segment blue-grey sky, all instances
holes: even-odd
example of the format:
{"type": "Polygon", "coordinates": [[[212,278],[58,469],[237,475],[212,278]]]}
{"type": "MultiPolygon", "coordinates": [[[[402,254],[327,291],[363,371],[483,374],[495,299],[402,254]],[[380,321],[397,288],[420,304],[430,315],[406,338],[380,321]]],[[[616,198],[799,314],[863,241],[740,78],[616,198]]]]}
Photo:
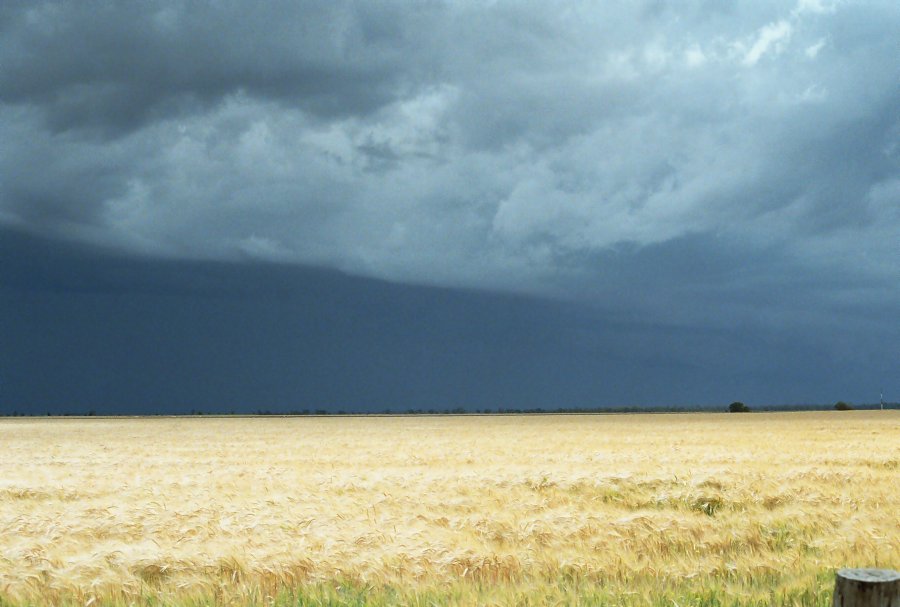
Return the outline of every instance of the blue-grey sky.
{"type": "Polygon", "coordinates": [[[387,408],[711,404],[736,399],[761,403],[875,401],[880,388],[900,401],[900,5],[893,1],[699,2],[187,2],[2,2],[0,17],[0,407],[144,410],[295,408],[387,408]]]}

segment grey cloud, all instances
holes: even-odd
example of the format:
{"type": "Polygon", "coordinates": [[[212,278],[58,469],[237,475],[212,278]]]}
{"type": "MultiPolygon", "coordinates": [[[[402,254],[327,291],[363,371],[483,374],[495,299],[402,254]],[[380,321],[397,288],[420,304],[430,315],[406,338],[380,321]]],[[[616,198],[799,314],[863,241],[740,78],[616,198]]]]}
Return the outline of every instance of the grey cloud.
{"type": "Polygon", "coordinates": [[[794,306],[758,295],[774,289],[812,297],[822,311],[840,306],[842,281],[864,280],[867,298],[898,302],[896,251],[900,129],[896,37],[900,14],[893,2],[806,2],[597,5],[593,4],[499,3],[266,3],[57,3],[5,5],[0,17],[0,174],[0,221],[21,228],[162,256],[214,259],[254,258],[315,264],[398,281],[530,292],[612,302],[662,317],[703,320],[689,293],[702,292],[725,319],[740,320],[742,297],[776,311],[794,306]],[[675,312],[647,303],[658,299],[673,303],[675,312]]]}
{"type": "Polygon", "coordinates": [[[100,2],[70,3],[22,3],[6,9],[2,23],[0,99],[8,103],[35,103],[45,110],[50,127],[56,131],[95,126],[113,133],[130,130],[157,119],[207,110],[225,96],[239,91],[279,100],[318,115],[329,117],[372,111],[397,96],[408,79],[401,63],[404,58],[394,38],[408,18],[402,5],[383,5],[379,11],[357,8],[347,3],[273,2],[262,9],[251,3],[183,3],[179,2],[111,3],[100,2]]]}

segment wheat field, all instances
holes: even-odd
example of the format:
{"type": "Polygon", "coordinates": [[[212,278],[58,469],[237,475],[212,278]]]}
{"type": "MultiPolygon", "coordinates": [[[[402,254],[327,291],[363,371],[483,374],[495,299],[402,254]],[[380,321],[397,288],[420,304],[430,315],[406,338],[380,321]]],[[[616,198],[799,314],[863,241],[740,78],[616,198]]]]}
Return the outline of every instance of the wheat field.
{"type": "Polygon", "coordinates": [[[510,605],[826,605],[835,566],[900,566],[900,411],[844,412],[712,414],[383,417],[52,419],[0,419],[0,604],[143,605],[222,604],[249,605],[510,605]]]}

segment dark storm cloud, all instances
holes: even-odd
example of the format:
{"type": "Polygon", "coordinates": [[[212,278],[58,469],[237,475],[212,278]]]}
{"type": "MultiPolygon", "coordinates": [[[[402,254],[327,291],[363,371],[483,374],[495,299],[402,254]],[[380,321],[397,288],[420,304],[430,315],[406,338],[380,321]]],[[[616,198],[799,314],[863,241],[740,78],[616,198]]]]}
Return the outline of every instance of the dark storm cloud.
{"type": "MultiPolygon", "coordinates": [[[[0,220],[20,227],[173,256],[225,258],[246,255],[328,265],[395,279],[546,292],[580,281],[592,268],[578,263],[612,247],[653,245],[695,234],[728,236],[750,256],[775,244],[789,257],[852,256],[858,240],[896,232],[898,74],[893,35],[900,18],[893,2],[842,4],[804,0],[798,3],[755,3],[714,10],[705,3],[676,9],[664,4],[548,7],[543,4],[387,3],[371,6],[343,3],[106,3],[14,3],[3,6],[0,52],[0,125],[3,137],[0,220]]],[[[858,270],[897,276],[883,262],[893,251],[885,247],[849,264],[858,270]]]]}
{"type": "MultiPolygon", "coordinates": [[[[786,331],[804,343],[835,344],[848,327],[880,327],[889,334],[900,303],[900,71],[896,42],[900,13],[897,2],[805,0],[774,2],[613,3],[477,2],[172,2],[4,2],[0,8],[0,227],[168,261],[269,262],[304,264],[397,282],[560,297],[602,310],[605,318],[675,329],[786,331]]],[[[679,350],[677,364],[689,364],[699,349],[679,350]]]]}
{"type": "Polygon", "coordinates": [[[194,3],[172,2],[126,3],[40,3],[26,2],[4,9],[0,98],[7,103],[39,104],[53,131],[95,127],[112,134],[130,130],[156,119],[205,111],[225,96],[239,91],[272,99],[327,117],[369,112],[395,97],[403,78],[398,51],[391,37],[400,33],[398,20],[407,21],[400,6],[384,6],[379,12],[353,8],[341,3],[272,2],[262,9],[250,3],[194,3]]]}
{"type": "MultiPolygon", "coordinates": [[[[94,248],[55,243],[0,230],[0,259],[4,259],[0,298],[0,412],[165,413],[319,409],[376,411],[415,408],[495,408],[708,405],[720,408],[737,397],[752,404],[827,402],[839,398],[871,402],[883,386],[889,398],[900,386],[890,383],[899,329],[884,317],[867,325],[853,320],[816,337],[796,322],[774,327],[746,320],[729,326],[687,326],[623,316],[617,310],[497,294],[398,285],[294,265],[169,261],[123,258],[94,248]]],[[[655,266],[662,251],[638,263],[655,266]]]]}

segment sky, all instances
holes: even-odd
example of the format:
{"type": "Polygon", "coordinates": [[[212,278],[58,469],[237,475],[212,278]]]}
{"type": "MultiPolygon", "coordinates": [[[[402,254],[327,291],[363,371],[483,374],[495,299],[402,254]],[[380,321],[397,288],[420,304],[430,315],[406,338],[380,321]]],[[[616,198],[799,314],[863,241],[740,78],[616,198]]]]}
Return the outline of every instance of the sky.
{"type": "Polygon", "coordinates": [[[206,410],[648,406],[855,402],[900,399],[900,5],[893,0],[766,2],[287,2],[11,2],[0,4],[0,410],[144,413],[206,410]]]}

